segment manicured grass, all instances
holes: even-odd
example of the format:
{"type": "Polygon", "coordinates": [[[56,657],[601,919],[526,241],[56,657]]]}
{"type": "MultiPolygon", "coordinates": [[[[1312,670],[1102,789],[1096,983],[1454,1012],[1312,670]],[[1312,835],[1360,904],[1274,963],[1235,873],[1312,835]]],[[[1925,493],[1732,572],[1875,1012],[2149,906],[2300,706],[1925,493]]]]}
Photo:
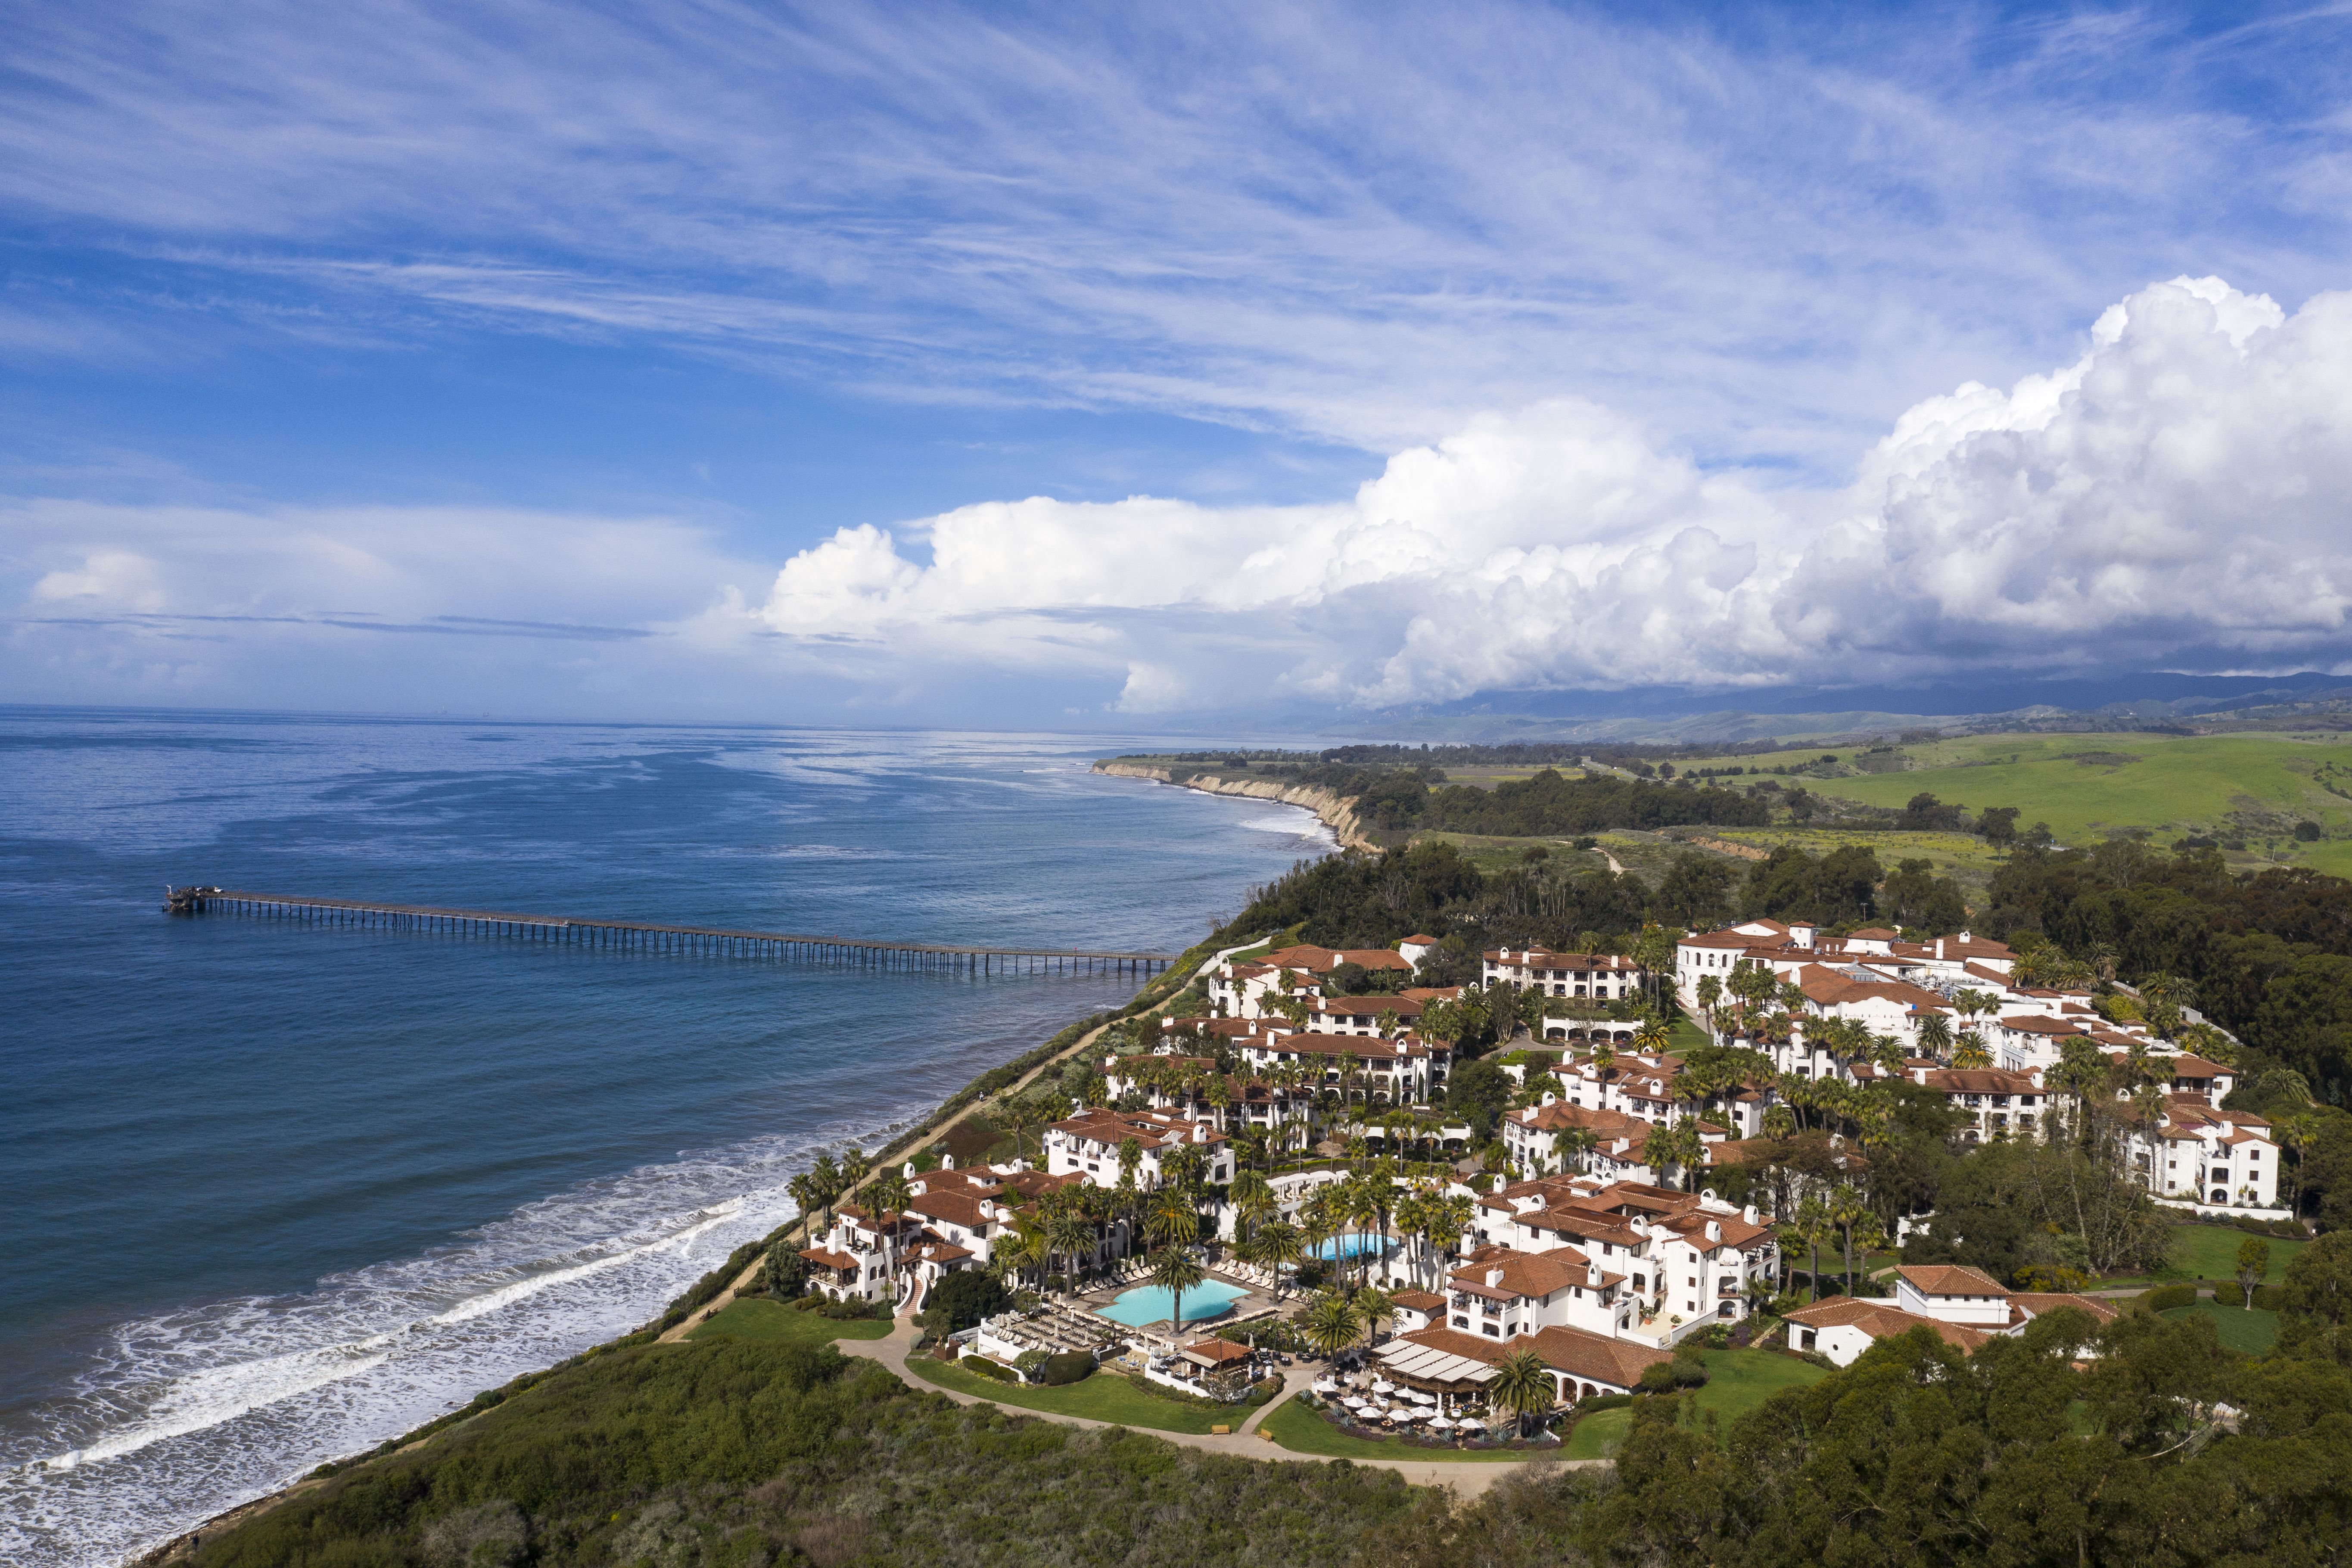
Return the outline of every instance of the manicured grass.
{"type": "Polygon", "coordinates": [[[1213,1425],[1239,1426],[1252,1412],[1252,1406],[1241,1405],[1217,1409],[1161,1398],[1139,1388],[1125,1376],[1103,1370],[1076,1384],[1047,1388],[1000,1383],[924,1355],[908,1357],[908,1367],[919,1378],[935,1385],[1005,1405],[1156,1430],[1206,1434],[1213,1425]]]}
{"type": "Polygon", "coordinates": [[[2279,1313],[2263,1309],[2245,1310],[2235,1303],[2242,1299],[2235,1297],[2225,1303],[2202,1300],[2189,1306],[2168,1310],[2160,1315],[2169,1320],[2181,1321],[2195,1313],[2214,1319],[2221,1344],[2252,1355],[2267,1355],[2275,1346],[2279,1330],[2279,1313]]]}
{"type": "Polygon", "coordinates": [[[726,1338],[761,1342],[826,1342],[841,1339],[868,1341],[887,1337],[893,1326],[885,1321],[829,1320],[820,1312],[800,1310],[770,1298],[737,1299],[688,1335],[688,1339],[726,1338]]]}
{"type": "MultiPolygon", "coordinates": [[[[1727,1435],[1731,1424],[1782,1389],[1811,1384],[1828,1375],[1824,1368],[1778,1352],[1755,1350],[1702,1352],[1709,1372],[1709,1382],[1696,1392],[1698,1410],[1716,1412],[1721,1430],[1727,1435]]],[[[1623,1440],[1631,1426],[1632,1410],[1623,1407],[1594,1413],[1579,1420],[1570,1434],[1564,1456],[1570,1458],[1602,1458],[1623,1440]]]]}
{"type": "Polygon", "coordinates": [[[1519,1461],[1535,1456],[1528,1452],[1487,1451],[1421,1447],[1391,1438],[1367,1439],[1342,1432],[1305,1404],[1291,1397],[1268,1415],[1259,1429],[1272,1432],[1277,1447],[1293,1452],[1353,1459],[1378,1458],[1447,1461],[1519,1461]]]}
{"type": "MultiPolygon", "coordinates": [[[[2175,1226],[2175,1248],[2171,1266],[2153,1276],[2103,1281],[2115,1287],[2203,1279],[2221,1281],[2235,1280],[2237,1248],[2250,1234],[2231,1226],[2202,1224],[2175,1226]]],[[[2269,1245],[2269,1265],[2263,1282],[2274,1284],[2282,1281],[2286,1267],[2307,1243],[2288,1238],[2259,1237],[2269,1245]]]]}

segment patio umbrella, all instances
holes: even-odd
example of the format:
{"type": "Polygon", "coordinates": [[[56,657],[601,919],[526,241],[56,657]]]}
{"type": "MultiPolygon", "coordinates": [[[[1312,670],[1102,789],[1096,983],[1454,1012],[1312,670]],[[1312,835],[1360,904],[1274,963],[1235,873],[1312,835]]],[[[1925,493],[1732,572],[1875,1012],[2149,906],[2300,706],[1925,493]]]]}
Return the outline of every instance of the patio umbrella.
{"type": "Polygon", "coordinates": [[[1430,1392],[1420,1390],[1409,1391],[1411,1399],[1417,1405],[1437,1405],[1437,1396],[1430,1392]]]}
{"type": "Polygon", "coordinates": [[[1395,1385],[1384,1379],[1376,1379],[1371,1385],[1373,1392],[1381,1394],[1389,1394],[1395,1391],[1395,1385]]]}
{"type": "Polygon", "coordinates": [[[1466,1430],[1483,1430],[1484,1423],[1475,1416],[1465,1415],[1459,1418],[1456,1424],[1460,1428],[1466,1430]]]}
{"type": "Polygon", "coordinates": [[[1422,1419],[1426,1413],[1411,1407],[1398,1406],[1390,1412],[1391,1417],[1396,1421],[1408,1423],[1422,1419]]]}
{"type": "Polygon", "coordinates": [[[1427,1425],[1434,1429],[1446,1430],[1453,1428],[1455,1424],[1452,1419],[1442,1415],[1434,1415],[1428,1418],[1427,1425]]]}
{"type": "Polygon", "coordinates": [[[1361,1411],[1367,1408],[1368,1402],[1360,1397],[1350,1395],[1340,1402],[1345,1407],[1352,1411],[1361,1411]]]}

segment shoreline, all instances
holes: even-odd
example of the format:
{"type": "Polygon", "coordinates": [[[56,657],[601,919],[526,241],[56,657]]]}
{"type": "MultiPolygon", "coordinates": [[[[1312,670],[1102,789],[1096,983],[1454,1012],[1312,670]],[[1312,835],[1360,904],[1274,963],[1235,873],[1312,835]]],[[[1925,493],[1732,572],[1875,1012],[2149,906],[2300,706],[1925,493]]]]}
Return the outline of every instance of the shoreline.
{"type": "MultiPolygon", "coordinates": [[[[943,1137],[968,1109],[992,1095],[1014,1092],[1088,1046],[1112,1024],[1149,1009],[1179,994],[1218,952],[1205,941],[1185,951],[1171,967],[1146,982],[1123,1005],[1073,1021],[1043,1043],[974,1079],[872,1152],[873,1167],[859,1186],[839,1194],[842,1202],[879,1176],[886,1165],[903,1161],[943,1137]],[[982,1088],[989,1079],[1009,1068],[1016,1070],[1016,1078],[994,1089],[982,1088]]],[[[589,1358],[635,1343],[675,1343],[728,1303],[764,1263],[769,1247],[797,1234],[805,1238],[807,1216],[800,1214],[758,1241],[736,1249],[754,1254],[739,1268],[731,1258],[688,1287],[661,1314],[632,1332],[589,1348],[551,1367],[536,1370],[488,1393],[538,1380],[589,1358]],[[716,1291],[673,1321],[669,1316],[715,1276],[724,1275],[716,1291]]],[[[483,1414],[477,1401],[378,1447],[343,1458],[321,1459],[319,1468],[334,1468],[331,1475],[307,1474],[270,1492],[233,1506],[164,1541],[118,1560],[122,1568],[153,1568],[187,1559],[202,1536],[243,1523],[322,1485],[343,1468],[382,1455],[408,1451],[483,1414]]]]}
{"type": "Polygon", "coordinates": [[[1343,849],[1372,851],[1381,848],[1368,836],[1350,802],[1322,786],[1286,785],[1262,779],[1229,779],[1209,771],[1195,772],[1179,780],[1169,768],[1107,758],[1093,763],[1093,771],[1108,776],[1139,779],[1223,796],[1257,799],[1308,809],[1331,831],[1343,849]]]}

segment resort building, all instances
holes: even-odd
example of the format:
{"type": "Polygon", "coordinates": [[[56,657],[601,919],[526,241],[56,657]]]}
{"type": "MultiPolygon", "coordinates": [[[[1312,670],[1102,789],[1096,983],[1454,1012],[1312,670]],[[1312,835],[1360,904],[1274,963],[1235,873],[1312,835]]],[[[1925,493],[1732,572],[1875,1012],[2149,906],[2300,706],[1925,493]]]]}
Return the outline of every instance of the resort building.
{"type": "Polygon", "coordinates": [[[1965,1118],[1959,1136],[1969,1144],[2008,1138],[2035,1138],[2057,1098],[2046,1089],[2042,1071],[2021,1072],[1992,1068],[1972,1069],[1930,1068],[1913,1064],[1910,1075],[1915,1082],[1942,1093],[1947,1106],[1965,1118]]]}
{"type": "Polygon", "coordinates": [[[1635,1312],[1622,1331],[1639,1337],[1673,1339],[1706,1321],[1735,1322],[1748,1316],[1749,1297],[1769,1293],[1780,1273],[1777,1236],[1752,1207],[1738,1209],[1704,1194],[1681,1193],[1634,1181],[1608,1181],[1591,1177],[1549,1177],[1509,1185],[1497,1177],[1493,1191],[1474,1195],[1473,1220],[1461,1246],[1466,1257],[1496,1244],[1520,1253],[1546,1254],[1565,1249],[1605,1273],[1622,1276],[1635,1312]]]}
{"type": "Polygon", "coordinates": [[[1791,1310],[1786,1315],[1788,1346],[1790,1350],[1822,1354],[1841,1369],[1850,1365],[1874,1342],[1925,1327],[1964,1352],[1971,1353],[1990,1338],[1989,1332],[1906,1311],[1883,1300],[1840,1297],[1791,1310]]]}
{"type": "Polygon", "coordinates": [[[1530,950],[1494,950],[1483,953],[1483,979],[1489,985],[1500,983],[1557,997],[1615,1000],[1636,995],[1647,978],[1644,970],[1623,956],[1530,950]]]}
{"type": "Polygon", "coordinates": [[[1169,1179],[1169,1163],[1185,1148],[1200,1150],[1205,1181],[1220,1184],[1231,1182],[1235,1170],[1230,1141],[1204,1121],[1160,1111],[1129,1113],[1092,1108],[1068,1119],[1047,1125],[1043,1142],[1048,1175],[1077,1176],[1098,1187],[1117,1187],[1121,1178],[1120,1148],[1131,1138],[1137,1144],[1136,1185],[1152,1191],[1169,1179]]]}
{"type": "Polygon", "coordinates": [[[2200,1096],[2175,1093],[2165,1098],[2151,1118],[2137,1121],[2128,1132],[2128,1167],[2135,1179],[2158,1197],[2209,1206],[2238,1206],[2268,1209],[2277,1206],[2280,1152],[2267,1119],[2248,1112],[2220,1110],[2200,1096]]]}

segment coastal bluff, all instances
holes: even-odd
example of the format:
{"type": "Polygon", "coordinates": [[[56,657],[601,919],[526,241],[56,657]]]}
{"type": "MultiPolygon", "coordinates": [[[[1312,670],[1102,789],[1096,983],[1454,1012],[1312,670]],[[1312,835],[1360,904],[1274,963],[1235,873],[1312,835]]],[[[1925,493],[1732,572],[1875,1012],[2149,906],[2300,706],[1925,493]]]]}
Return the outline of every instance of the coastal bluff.
{"type": "Polygon", "coordinates": [[[1218,795],[1260,799],[1305,808],[1313,811],[1345,847],[1370,850],[1379,847],[1365,832],[1351,799],[1340,796],[1326,787],[1280,784],[1275,780],[1227,777],[1207,769],[1182,768],[1118,759],[1096,761],[1093,771],[1113,776],[1144,779],[1218,795]]]}

